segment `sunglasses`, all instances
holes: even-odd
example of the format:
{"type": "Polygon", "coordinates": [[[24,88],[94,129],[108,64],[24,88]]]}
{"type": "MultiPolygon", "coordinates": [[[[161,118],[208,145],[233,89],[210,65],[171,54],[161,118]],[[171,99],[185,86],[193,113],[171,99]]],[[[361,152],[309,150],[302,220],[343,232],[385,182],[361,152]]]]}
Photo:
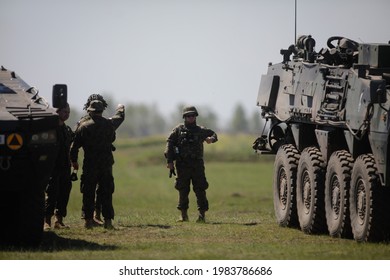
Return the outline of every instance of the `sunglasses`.
{"type": "Polygon", "coordinates": [[[190,118],[195,117],[197,116],[194,114],[189,114],[185,115],[186,118],[190,118]]]}

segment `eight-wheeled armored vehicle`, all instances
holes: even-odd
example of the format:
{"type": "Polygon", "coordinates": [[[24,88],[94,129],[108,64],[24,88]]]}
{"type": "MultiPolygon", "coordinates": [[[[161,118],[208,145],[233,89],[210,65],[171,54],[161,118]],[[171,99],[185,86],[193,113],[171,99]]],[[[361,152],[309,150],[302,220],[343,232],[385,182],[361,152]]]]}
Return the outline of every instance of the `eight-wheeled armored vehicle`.
{"type": "MultiPolygon", "coordinates": [[[[59,123],[58,116],[55,109],[51,107],[39,94],[35,87],[31,87],[13,72],[1,67],[0,72],[0,220],[1,224],[0,237],[0,243],[7,245],[38,245],[41,240],[43,231],[45,189],[58,151],[56,129],[59,123]]],[[[67,99],[66,85],[54,85],[53,90],[53,106],[60,107],[67,99]]]]}
{"type": "Polygon", "coordinates": [[[298,38],[296,44],[281,50],[283,62],[269,66],[267,74],[262,75],[257,99],[264,125],[260,136],[252,147],[259,153],[275,153],[273,182],[274,208],[277,221],[281,226],[298,226],[306,233],[317,233],[326,232],[335,237],[352,237],[358,241],[370,241],[387,239],[390,232],[390,159],[389,155],[390,63],[390,43],[360,43],[341,36],[335,36],[328,39],[327,47],[315,52],[315,41],[309,34],[298,38]]]}

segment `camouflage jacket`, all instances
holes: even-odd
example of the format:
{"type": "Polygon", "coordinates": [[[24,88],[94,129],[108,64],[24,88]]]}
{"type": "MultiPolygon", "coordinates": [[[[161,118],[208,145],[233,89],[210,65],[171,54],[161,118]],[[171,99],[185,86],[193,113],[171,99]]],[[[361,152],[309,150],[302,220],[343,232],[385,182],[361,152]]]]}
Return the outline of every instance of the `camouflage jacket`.
{"type": "Polygon", "coordinates": [[[181,124],[176,126],[168,137],[165,151],[165,155],[169,164],[175,160],[198,159],[203,159],[203,143],[207,137],[212,137],[214,142],[218,141],[217,134],[212,130],[201,126],[195,125],[186,126],[185,124],[181,124]]]}
{"type": "Polygon", "coordinates": [[[83,121],[75,132],[75,137],[71,147],[70,153],[71,161],[73,162],[77,162],[79,148],[83,147],[84,153],[84,164],[111,165],[114,163],[112,152],[112,144],[115,140],[115,128],[111,121],[101,116],[93,116],[89,120],[83,121]]]}
{"type": "Polygon", "coordinates": [[[71,164],[69,155],[70,151],[71,144],[74,138],[74,134],[71,128],[65,124],[58,126],[57,130],[57,134],[59,146],[58,154],[55,165],[56,168],[70,168],[71,164]]]}
{"type": "MultiPolygon", "coordinates": [[[[121,125],[125,118],[125,114],[124,109],[118,108],[117,107],[115,114],[111,117],[109,119],[113,125],[115,129],[115,130],[121,125]]],[[[82,123],[91,119],[90,115],[88,114],[86,114],[78,121],[76,126],[75,128],[75,132],[81,124],[82,123]]]]}

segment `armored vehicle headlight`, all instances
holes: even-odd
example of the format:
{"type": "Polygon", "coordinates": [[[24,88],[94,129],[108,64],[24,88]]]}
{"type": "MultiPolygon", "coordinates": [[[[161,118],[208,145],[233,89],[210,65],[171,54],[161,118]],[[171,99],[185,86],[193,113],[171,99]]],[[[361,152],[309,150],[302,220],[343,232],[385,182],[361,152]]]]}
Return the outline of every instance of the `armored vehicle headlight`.
{"type": "Polygon", "coordinates": [[[41,132],[42,133],[33,134],[31,138],[31,144],[42,144],[55,143],[57,140],[56,130],[50,130],[49,131],[41,132]]]}

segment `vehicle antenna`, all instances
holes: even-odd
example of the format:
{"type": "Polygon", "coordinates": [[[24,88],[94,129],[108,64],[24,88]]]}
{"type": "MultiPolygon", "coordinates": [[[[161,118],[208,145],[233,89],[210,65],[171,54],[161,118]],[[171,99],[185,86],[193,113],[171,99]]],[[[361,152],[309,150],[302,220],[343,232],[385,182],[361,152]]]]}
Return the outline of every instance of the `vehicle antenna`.
{"type": "Polygon", "coordinates": [[[297,36],[297,0],[295,0],[295,31],[294,44],[296,44],[297,36]]]}

